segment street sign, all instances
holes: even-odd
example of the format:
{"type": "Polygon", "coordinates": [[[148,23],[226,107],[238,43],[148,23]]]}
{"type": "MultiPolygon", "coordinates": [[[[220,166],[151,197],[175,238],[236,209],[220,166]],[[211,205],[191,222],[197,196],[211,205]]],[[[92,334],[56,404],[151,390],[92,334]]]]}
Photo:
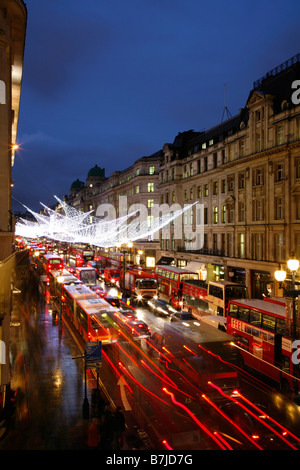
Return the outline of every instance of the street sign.
{"type": "Polygon", "coordinates": [[[96,342],[90,342],[86,343],[85,360],[86,367],[91,368],[96,367],[102,365],[102,344],[101,340],[96,342]]]}

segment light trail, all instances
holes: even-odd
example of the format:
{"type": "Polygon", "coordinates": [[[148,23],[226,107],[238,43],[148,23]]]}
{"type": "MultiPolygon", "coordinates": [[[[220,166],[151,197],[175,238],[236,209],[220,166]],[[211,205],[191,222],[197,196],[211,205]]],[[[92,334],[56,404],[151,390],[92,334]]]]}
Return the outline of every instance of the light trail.
{"type": "Polygon", "coordinates": [[[179,407],[181,407],[193,420],[208,436],[212,438],[217,445],[223,450],[227,450],[227,447],[222,444],[218,438],[205,426],[201,423],[195,415],[184,405],[176,400],[174,395],[173,393],[169,391],[164,387],[162,390],[167,394],[170,395],[172,402],[179,407]]]}
{"type": "Polygon", "coordinates": [[[263,448],[256,443],[249,435],[232,420],[228,417],[226,413],[225,413],[214,403],[204,394],[203,393],[202,398],[208,403],[220,414],[231,424],[241,433],[256,447],[260,450],[263,450],[263,448]]]}
{"type": "Polygon", "coordinates": [[[283,426],[278,422],[275,420],[270,416],[264,413],[255,405],[238,391],[236,390],[233,392],[240,398],[244,401],[250,406],[254,408],[256,411],[265,415],[265,418],[269,420],[279,427],[285,433],[289,435],[293,438],[299,442],[300,442],[300,438],[299,438],[288,430],[288,429],[283,426]]]}
{"type": "Polygon", "coordinates": [[[232,397],[226,394],[225,393],[221,388],[209,381],[208,384],[210,385],[217,390],[220,394],[239,406],[240,407],[248,413],[261,424],[267,428],[273,433],[276,435],[284,442],[290,447],[294,450],[298,450],[299,449],[292,444],[283,436],[271,426],[245,406],[232,397]]]}

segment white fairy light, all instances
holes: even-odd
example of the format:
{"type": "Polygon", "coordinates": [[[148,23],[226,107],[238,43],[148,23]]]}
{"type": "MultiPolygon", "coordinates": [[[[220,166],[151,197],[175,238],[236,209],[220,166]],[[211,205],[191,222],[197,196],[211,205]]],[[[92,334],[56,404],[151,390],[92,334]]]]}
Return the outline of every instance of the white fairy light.
{"type": "Polygon", "coordinates": [[[169,225],[172,221],[191,208],[195,203],[185,207],[163,215],[151,218],[149,224],[149,219],[145,217],[141,220],[138,218],[128,223],[129,220],[137,215],[138,210],[129,213],[124,216],[110,220],[103,218],[91,216],[93,211],[83,212],[67,205],[66,203],[55,196],[65,214],[58,212],[42,204],[47,214],[39,214],[24,206],[35,218],[36,222],[29,221],[24,219],[16,223],[15,231],[15,235],[27,238],[39,238],[43,237],[63,242],[74,243],[84,243],[105,248],[117,246],[120,241],[125,240],[135,241],[141,239],[146,239],[156,233],[161,229],[169,225]]]}

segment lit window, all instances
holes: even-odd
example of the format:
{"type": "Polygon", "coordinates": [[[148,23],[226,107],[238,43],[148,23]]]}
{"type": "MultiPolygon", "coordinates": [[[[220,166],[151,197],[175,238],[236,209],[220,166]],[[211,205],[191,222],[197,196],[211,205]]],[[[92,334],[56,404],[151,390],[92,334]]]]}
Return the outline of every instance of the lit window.
{"type": "Polygon", "coordinates": [[[148,188],[148,192],[154,192],[154,183],[148,183],[147,188],[148,188]]]}

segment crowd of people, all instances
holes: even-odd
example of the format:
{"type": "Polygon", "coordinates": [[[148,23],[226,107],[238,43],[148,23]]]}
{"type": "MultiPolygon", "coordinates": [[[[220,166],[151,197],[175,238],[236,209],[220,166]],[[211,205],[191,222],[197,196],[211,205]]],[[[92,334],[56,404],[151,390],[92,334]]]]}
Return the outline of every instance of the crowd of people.
{"type": "Polygon", "coordinates": [[[88,438],[88,446],[90,449],[109,450],[119,450],[123,448],[124,442],[125,420],[120,406],[119,405],[113,413],[110,406],[106,405],[103,410],[103,412],[98,413],[98,417],[94,417],[89,427],[88,438]]]}

